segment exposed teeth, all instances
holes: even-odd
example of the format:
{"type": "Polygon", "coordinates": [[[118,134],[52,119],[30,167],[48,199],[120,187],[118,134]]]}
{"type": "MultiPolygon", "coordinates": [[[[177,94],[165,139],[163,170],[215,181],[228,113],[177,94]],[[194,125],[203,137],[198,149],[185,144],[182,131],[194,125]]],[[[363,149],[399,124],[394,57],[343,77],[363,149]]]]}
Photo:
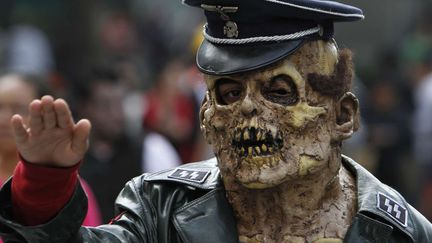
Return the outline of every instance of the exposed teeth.
{"type": "Polygon", "coordinates": [[[261,154],[261,151],[259,147],[257,146],[256,145],[255,150],[256,154],[259,155],[261,154]]]}
{"type": "Polygon", "coordinates": [[[240,141],[242,133],[241,135],[241,132],[236,132],[235,135],[235,139],[236,141],[240,141]]]}
{"type": "Polygon", "coordinates": [[[258,131],[256,135],[257,139],[257,141],[260,141],[264,139],[262,139],[263,135],[262,137],[263,133],[261,129],[258,129],[258,131]]]}
{"type": "MultiPolygon", "coordinates": [[[[255,156],[265,156],[270,155],[281,148],[282,148],[283,144],[282,133],[274,128],[268,130],[264,130],[258,127],[250,127],[242,128],[238,127],[235,131],[233,135],[233,139],[232,143],[238,153],[240,157],[255,156]]],[[[251,124],[255,124],[251,120],[251,124]]]]}
{"type": "Polygon", "coordinates": [[[258,122],[256,117],[254,117],[251,121],[250,126],[253,127],[257,128],[258,126],[258,122]]]}
{"type": "Polygon", "coordinates": [[[250,139],[250,135],[248,130],[246,128],[243,134],[243,139],[245,140],[249,140],[250,139]]]}

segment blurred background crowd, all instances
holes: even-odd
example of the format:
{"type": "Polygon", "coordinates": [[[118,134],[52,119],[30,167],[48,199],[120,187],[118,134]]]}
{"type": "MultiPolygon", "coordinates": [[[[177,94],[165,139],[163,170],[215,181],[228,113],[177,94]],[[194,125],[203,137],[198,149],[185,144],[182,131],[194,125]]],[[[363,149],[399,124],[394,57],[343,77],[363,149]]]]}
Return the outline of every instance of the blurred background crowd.
{"type": "MultiPolygon", "coordinates": [[[[202,160],[212,157],[211,149],[206,145],[199,131],[198,110],[205,91],[205,86],[194,64],[194,54],[201,40],[203,20],[201,11],[183,6],[180,0],[93,0],[60,1],[56,0],[1,0],[0,8],[0,184],[8,178],[13,170],[16,153],[12,142],[9,121],[11,114],[18,113],[25,115],[27,102],[43,93],[68,100],[76,119],[89,118],[93,125],[89,151],[79,172],[88,184],[88,194],[94,194],[96,218],[101,214],[102,222],[108,222],[113,216],[113,203],[117,194],[129,179],[144,172],[151,172],[172,167],[190,161],[202,160]],[[20,86],[13,91],[10,84],[11,73],[13,78],[26,81],[20,86]]],[[[345,153],[361,163],[383,182],[395,188],[431,220],[432,216],[432,20],[430,1],[409,0],[351,1],[346,2],[363,8],[367,19],[358,23],[336,24],[336,38],[340,48],[347,47],[353,50],[356,69],[354,91],[361,101],[362,129],[344,145],[345,153]]]]}

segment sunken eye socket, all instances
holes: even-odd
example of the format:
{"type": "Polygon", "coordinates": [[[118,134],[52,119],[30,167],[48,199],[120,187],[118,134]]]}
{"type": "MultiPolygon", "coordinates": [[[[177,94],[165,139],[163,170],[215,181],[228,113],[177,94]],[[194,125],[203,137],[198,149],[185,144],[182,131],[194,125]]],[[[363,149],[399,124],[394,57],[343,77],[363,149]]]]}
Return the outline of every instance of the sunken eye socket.
{"type": "Polygon", "coordinates": [[[231,79],[225,78],[223,78],[216,81],[216,94],[217,102],[221,105],[228,105],[240,100],[243,94],[243,87],[241,83],[237,81],[231,79]]]}
{"type": "Polygon", "coordinates": [[[263,86],[262,93],[264,98],[272,102],[284,105],[292,105],[298,103],[298,92],[295,84],[293,80],[290,76],[284,75],[278,75],[273,77],[268,84],[263,86]]]}

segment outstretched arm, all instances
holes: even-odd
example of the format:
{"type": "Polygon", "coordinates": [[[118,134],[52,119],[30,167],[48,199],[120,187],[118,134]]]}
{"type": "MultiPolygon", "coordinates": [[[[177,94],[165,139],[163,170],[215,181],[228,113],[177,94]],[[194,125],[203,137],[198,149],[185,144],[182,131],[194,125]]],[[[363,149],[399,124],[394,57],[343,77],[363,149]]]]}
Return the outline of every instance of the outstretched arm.
{"type": "Polygon", "coordinates": [[[11,194],[13,205],[14,219],[25,225],[35,225],[47,222],[58,213],[70,199],[76,187],[77,179],[78,162],[83,158],[87,148],[90,124],[86,119],[75,124],[72,118],[70,110],[66,102],[61,99],[54,100],[51,96],[45,96],[39,100],[35,100],[29,105],[30,115],[27,125],[23,122],[23,118],[18,115],[12,116],[12,121],[18,150],[24,161],[20,162],[15,170],[11,194]]]}
{"type": "Polygon", "coordinates": [[[30,105],[30,119],[27,126],[19,115],[13,116],[12,121],[17,145],[20,155],[25,160],[19,163],[13,177],[0,191],[0,235],[7,242],[90,242],[157,242],[154,207],[147,197],[143,197],[142,178],[138,178],[133,182],[128,183],[117,200],[117,210],[119,214],[111,224],[97,227],[80,227],[85,214],[87,204],[86,195],[77,180],[77,169],[87,149],[90,129],[90,124],[88,120],[82,120],[77,123],[73,121],[70,110],[64,100],[60,99],[55,100],[48,95],[39,100],[34,100],[30,105]]]}

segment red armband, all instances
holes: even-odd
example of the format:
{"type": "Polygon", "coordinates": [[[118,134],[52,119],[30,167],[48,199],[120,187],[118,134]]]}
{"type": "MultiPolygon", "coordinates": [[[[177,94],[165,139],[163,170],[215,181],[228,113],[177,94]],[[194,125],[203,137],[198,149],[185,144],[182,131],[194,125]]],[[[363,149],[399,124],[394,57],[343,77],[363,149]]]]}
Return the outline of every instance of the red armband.
{"type": "Polygon", "coordinates": [[[72,167],[63,168],[42,166],[29,163],[21,160],[16,167],[12,181],[12,188],[11,197],[13,205],[13,211],[14,219],[24,225],[29,225],[27,226],[42,224],[47,222],[55,216],[67,203],[70,199],[75,189],[78,178],[78,170],[80,163],[72,167]]]}

